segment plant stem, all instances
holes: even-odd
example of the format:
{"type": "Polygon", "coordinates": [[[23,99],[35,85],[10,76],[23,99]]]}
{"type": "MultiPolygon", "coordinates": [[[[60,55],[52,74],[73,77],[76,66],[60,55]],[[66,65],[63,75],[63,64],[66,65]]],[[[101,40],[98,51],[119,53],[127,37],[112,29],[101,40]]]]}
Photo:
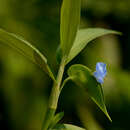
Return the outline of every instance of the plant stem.
{"type": "Polygon", "coordinates": [[[47,130],[54,115],[57,108],[58,101],[60,93],[60,88],[63,76],[65,66],[65,62],[66,58],[63,58],[61,62],[57,77],[56,83],[53,84],[53,86],[49,100],[48,109],[46,114],[45,117],[42,127],[42,129],[40,130],[47,130]]]}

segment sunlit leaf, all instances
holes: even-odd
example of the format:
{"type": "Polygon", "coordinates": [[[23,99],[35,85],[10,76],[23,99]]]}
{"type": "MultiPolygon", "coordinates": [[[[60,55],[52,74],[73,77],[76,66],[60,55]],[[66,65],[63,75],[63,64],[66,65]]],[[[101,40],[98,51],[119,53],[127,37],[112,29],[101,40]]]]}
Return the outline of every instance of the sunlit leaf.
{"type": "Polygon", "coordinates": [[[75,41],[72,47],[68,56],[67,63],[69,62],[83,50],[89,42],[101,36],[109,34],[122,34],[120,33],[115,31],[99,28],[90,28],[86,29],[82,29],[78,31],[75,41]]]}
{"type": "Polygon", "coordinates": [[[26,57],[31,61],[36,64],[43,70],[54,80],[55,80],[55,79],[52,72],[51,71],[47,63],[47,59],[45,58],[43,54],[40,53],[38,49],[37,49],[32,45],[30,43],[26,41],[22,38],[12,33],[10,33],[1,29],[0,30],[0,42],[11,47],[16,50],[16,51],[20,53],[26,57]]]}
{"type": "Polygon", "coordinates": [[[61,19],[60,32],[61,44],[61,48],[63,51],[63,55],[68,55],[69,52],[72,46],[75,39],[79,24],[80,20],[80,12],[81,4],[81,0],[63,0],[63,2],[61,10],[61,19]]]}
{"type": "Polygon", "coordinates": [[[80,65],[74,65],[70,67],[68,71],[68,75],[71,77],[73,77],[73,79],[72,80],[79,86],[85,89],[88,94],[91,98],[98,106],[105,114],[111,122],[111,119],[109,115],[108,114],[104,101],[104,97],[102,88],[101,84],[98,83],[94,77],[90,69],[89,70],[86,66],[80,65]]]}
{"type": "Polygon", "coordinates": [[[66,124],[61,124],[57,125],[54,129],[49,129],[52,130],[86,130],[84,129],[74,125],[66,124]]]}

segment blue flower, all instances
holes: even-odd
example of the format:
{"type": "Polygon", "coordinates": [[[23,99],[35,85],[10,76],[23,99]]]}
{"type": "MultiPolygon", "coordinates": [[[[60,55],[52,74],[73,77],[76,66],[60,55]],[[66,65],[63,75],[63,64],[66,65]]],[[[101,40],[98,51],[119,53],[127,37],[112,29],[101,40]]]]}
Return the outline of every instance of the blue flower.
{"type": "Polygon", "coordinates": [[[96,78],[97,82],[101,83],[101,85],[104,81],[104,77],[105,77],[107,73],[106,64],[102,63],[103,62],[98,62],[96,65],[96,71],[94,73],[94,77],[96,78]]]}

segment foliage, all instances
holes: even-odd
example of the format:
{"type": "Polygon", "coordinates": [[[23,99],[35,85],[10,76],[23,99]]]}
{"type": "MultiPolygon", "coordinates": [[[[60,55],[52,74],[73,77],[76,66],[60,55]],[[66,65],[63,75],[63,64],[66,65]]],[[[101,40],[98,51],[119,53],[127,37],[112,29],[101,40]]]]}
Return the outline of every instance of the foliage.
{"type": "Polygon", "coordinates": [[[77,28],[79,27],[80,16],[81,2],[82,1],[78,0],[74,2],[69,0],[64,0],[62,5],[61,14],[60,35],[60,42],[61,54],[59,54],[61,58],[60,59],[62,60],[59,60],[60,64],[59,71],[57,78],[56,79],[54,75],[52,72],[44,55],[37,49],[29,43],[21,38],[21,37],[14,35],[16,34],[9,33],[3,30],[0,30],[0,40],[18,51],[24,55],[29,59],[35,63],[51,77],[54,82],[54,85],[52,89],[52,93],[50,97],[50,101],[48,110],[49,114],[49,116],[48,117],[48,112],[43,125],[43,130],[49,129],[53,129],[57,130],[62,128],[66,130],[77,129],[83,129],[76,126],[68,125],[64,124],[58,125],[57,124],[62,118],[62,114],[55,115],[55,114],[57,107],[58,99],[61,91],[65,84],[68,80],[67,79],[74,81],[78,86],[85,88],[88,94],[92,99],[106,115],[109,119],[110,120],[111,120],[107,112],[106,107],[104,101],[102,86],[98,83],[92,74],[92,71],[85,66],[81,65],[74,65],[69,68],[68,73],[69,77],[62,81],[65,66],[73,59],[86,47],[89,42],[100,36],[108,34],[121,34],[118,32],[99,28],[81,29],[77,28]]]}

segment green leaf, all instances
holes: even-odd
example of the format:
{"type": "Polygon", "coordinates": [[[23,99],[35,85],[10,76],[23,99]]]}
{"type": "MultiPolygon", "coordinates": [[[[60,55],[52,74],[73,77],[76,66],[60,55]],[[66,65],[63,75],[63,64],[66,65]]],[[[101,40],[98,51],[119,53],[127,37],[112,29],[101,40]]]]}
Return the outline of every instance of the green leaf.
{"type": "Polygon", "coordinates": [[[63,117],[64,116],[64,112],[59,112],[61,113],[56,114],[53,119],[49,127],[49,128],[53,128],[63,117]]]}
{"type": "Polygon", "coordinates": [[[80,128],[80,127],[68,124],[61,124],[57,125],[54,129],[49,129],[52,130],[86,130],[82,128],[80,128]]]}
{"type": "Polygon", "coordinates": [[[88,94],[91,98],[98,106],[105,114],[111,122],[111,119],[107,111],[104,101],[104,97],[102,88],[101,84],[98,83],[94,77],[91,70],[86,67],[87,66],[79,65],[74,65],[70,67],[68,71],[68,75],[71,77],[73,77],[73,79],[72,80],[79,86],[83,88],[87,91],[88,94]]]}
{"type": "Polygon", "coordinates": [[[67,63],[69,62],[83,50],[89,42],[101,36],[108,34],[122,34],[116,31],[109,30],[100,28],[90,28],[88,29],[82,29],[78,31],[75,41],[72,47],[68,56],[67,63]]]}
{"type": "Polygon", "coordinates": [[[16,50],[16,51],[20,53],[26,57],[31,61],[36,64],[43,70],[55,81],[55,79],[52,72],[51,71],[47,63],[47,59],[44,57],[45,56],[38,51],[40,50],[38,50],[32,45],[31,44],[20,37],[12,33],[10,33],[1,29],[0,30],[0,42],[11,47],[16,50]]]}
{"type": "Polygon", "coordinates": [[[60,32],[61,48],[63,52],[63,56],[67,56],[74,42],[78,28],[80,20],[80,14],[81,4],[81,0],[63,0],[63,2],[61,10],[61,19],[60,32]]]}

